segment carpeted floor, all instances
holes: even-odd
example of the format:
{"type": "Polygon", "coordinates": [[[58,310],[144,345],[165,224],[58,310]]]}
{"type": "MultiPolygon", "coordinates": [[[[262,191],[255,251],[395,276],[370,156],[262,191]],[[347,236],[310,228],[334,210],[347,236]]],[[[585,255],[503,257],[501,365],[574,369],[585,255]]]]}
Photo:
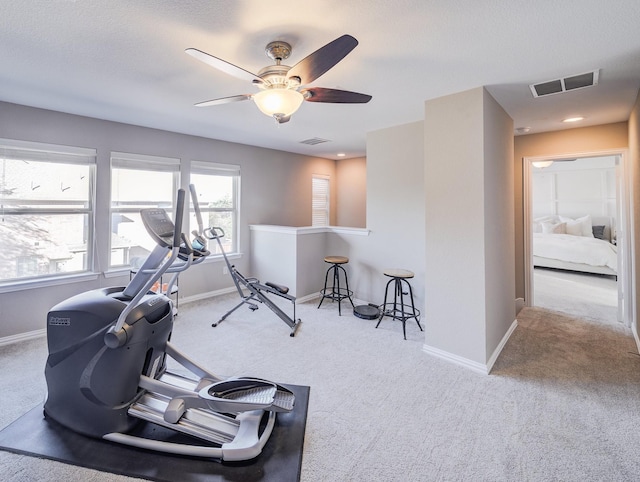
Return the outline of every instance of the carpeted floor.
{"type": "MultiPolygon", "coordinates": [[[[298,316],[304,320],[295,338],[289,337],[289,328],[264,307],[253,313],[243,307],[215,329],[209,325],[237,301],[234,295],[180,306],[172,341],[193,358],[221,375],[252,375],[311,387],[301,478],[306,481],[636,481],[640,472],[638,415],[640,411],[640,359],[631,332],[620,325],[597,323],[542,308],[524,308],[518,316],[518,325],[488,377],[423,353],[424,336],[415,324],[407,323],[407,341],[403,340],[401,323],[385,319],[377,330],[375,322],[355,318],[348,309],[339,318],[335,304],[326,303],[318,310],[316,301],[298,305],[298,316]]],[[[40,339],[0,348],[0,428],[42,401],[45,389],[43,371],[46,355],[46,340],[40,339]]],[[[0,451],[0,479],[14,481],[49,480],[117,481],[127,478],[0,451]]]]}
{"type": "Polygon", "coordinates": [[[534,268],[534,306],[540,307],[589,320],[605,323],[617,324],[617,307],[618,301],[617,282],[615,278],[611,276],[541,268],[534,268]]]}

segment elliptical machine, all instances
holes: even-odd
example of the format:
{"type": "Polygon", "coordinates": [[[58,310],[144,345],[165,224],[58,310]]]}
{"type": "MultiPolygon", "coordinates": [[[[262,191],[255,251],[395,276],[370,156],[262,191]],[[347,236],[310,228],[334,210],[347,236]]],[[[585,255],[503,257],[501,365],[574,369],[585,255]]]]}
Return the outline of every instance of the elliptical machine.
{"type": "Polygon", "coordinates": [[[156,451],[232,461],[249,460],[259,455],[272,432],[277,412],[293,411],[295,396],[290,390],[274,382],[248,377],[223,379],[196,364],[169,343],[173,325],[173,302],[164,295],[151,292],[150,288],[165,273],[178,273],[204,260],[209,253],[203,245],[194,250],[186,236],[181,233],[185,194],[181,188],[178,195],[174,224],[163,209],[145,209],[141,211],[142,221],[157,245],[127,286],[97,289],[74,296],[53,307],[47,317],[48,356],[45,371],[48,392],[44,407],[45,415],[67,428],[84,435],[156,451]],[[144,438],[130,433],[142,419],[197,438],[201,445],[185,444],[144,438]],[[167,365],[168,356],[191,372],[187,375],[169,372],[167,365]]]}

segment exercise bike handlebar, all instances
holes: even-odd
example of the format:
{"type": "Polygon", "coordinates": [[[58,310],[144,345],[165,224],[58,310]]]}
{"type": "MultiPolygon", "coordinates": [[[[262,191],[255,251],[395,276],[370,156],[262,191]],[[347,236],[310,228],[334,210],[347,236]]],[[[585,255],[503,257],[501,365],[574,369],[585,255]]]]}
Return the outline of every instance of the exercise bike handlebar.
{"type": "Polygon", "coordinates": [[[225,237],[225,233],[223,229],[220,227],[209,227],[211,228],[206,228],[204,231],[205,235],[210,239],[215,239],[219,240],[221,238],[225,237]]]}

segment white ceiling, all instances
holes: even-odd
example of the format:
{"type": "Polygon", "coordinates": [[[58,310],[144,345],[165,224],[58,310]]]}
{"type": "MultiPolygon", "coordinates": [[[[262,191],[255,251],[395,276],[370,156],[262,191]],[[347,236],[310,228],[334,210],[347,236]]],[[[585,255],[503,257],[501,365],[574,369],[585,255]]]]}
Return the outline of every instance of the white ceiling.
{"type": "Polygon", "coordinates": [[[569,128],[559,120],[575,113],[586,117],[580,126],[626,121],[640,87],[640,2],[636,0],[525,0],[326,0],[308,1],[224,0],[0,0],[0,97],[2,101],[327,158],[343,152],[349,157],[365,155],[366,132],[423,119],[424,101],[484,85],[512,117],[516,127],[531,127],[531,133],[569,128]],[[280,125],[258,111],[252,101],[201,108],[192,104],[213,98],[257,92],[251,84],[213,69],[185,54],[185,48],[195,47],[255,73],[273,62],[264,55],[264,46],[272,40],[285,40],[293,46],[292,56],[284,63],[290,66],[344,33],[352,34],[360,43],[345,59],[310,85],[356,91],[374,96],[370,103],[357,105],[304,103],[289,123],[280,125]],[[528,85],[585,72],[600,69],[600,85],[534,100],[528,85]],[[310,147],[299,142],[316,137],[331,141],[310,147]]]}

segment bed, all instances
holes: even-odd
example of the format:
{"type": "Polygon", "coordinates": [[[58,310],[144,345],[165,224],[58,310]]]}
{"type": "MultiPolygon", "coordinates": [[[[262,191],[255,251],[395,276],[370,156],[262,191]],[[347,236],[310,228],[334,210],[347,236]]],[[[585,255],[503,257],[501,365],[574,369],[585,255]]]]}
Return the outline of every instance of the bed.
{"type": "Polygon", "coordinates": [[[543,267],[583,272],[617,276],[617,246],[612,242],[611,231],[611,219],[606,217],[598,217],[584,216],[576,219],[560,216],[547,216],[535,219],[533,229],[533,267],[543,267]]]}

